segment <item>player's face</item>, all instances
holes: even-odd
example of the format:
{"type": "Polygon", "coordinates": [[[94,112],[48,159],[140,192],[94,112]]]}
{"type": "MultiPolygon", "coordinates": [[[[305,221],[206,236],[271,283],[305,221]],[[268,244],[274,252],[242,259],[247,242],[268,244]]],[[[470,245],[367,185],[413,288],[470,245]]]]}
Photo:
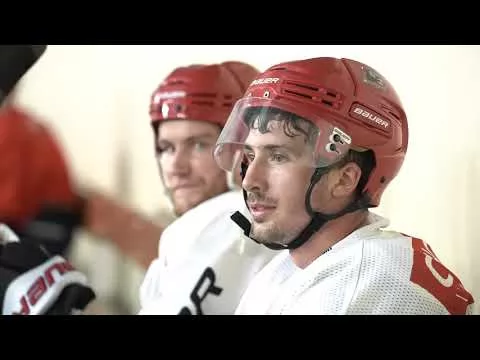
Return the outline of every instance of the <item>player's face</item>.
{"type": "Polygon", "coordinates": [[[311,155],[305,146],[305,138],[301,136],[289,136],[284,132],[283,121],[270,121],[269,126],[269,131],[262,133],[252,128],[245,142],[245,155],[248,160],[249,165],[242,184],[248,195],[247,200],[249,210],[253,218],[252,231],[251,236],[263,243],[275,243],[286,244],[304,228],[310,220],[305,207],[305,197],[314,169],[306,164],[308,163],[307,157],[311,155]]]}
{"type": "Polygon", "coordinates": [[[171,196],[176,214],[180,215],[197,205],[228,190],[225,173],[217,166],[212,155],[212,150],[220,131],[218,126],[206,122],[183,120],[176,120],[162,123],[159,128],[157,140],[157,156],[164,183],[171,196]]]}

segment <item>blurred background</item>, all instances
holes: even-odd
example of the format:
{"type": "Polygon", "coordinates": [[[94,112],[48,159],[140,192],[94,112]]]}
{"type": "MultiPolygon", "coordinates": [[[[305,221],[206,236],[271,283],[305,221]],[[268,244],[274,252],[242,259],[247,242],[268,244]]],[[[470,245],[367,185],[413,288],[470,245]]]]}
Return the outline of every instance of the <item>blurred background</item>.
{"type": "MultiPolygon", "coordinates": [[[[474,264],[480,253],[480,218],[475,208],[480,202],[480,146],[476,139],[480,133],[479,87],[480,83],[480,46],[406,46],[246,45],[210,46],[197,45],[181,46],[137,45],[50,45],[45,54],[20,83],[15,95],[16,103],[49,125],[63,149],[76,185],[80,188],[92,188],[117,200],[156,223],[164,226],[172,220],[157,171],[148,114],[149,97],[157,85],[173,68],[183,65],[239,60],[249,62],[261,71],[278,62],[321,56],[344,57],[367,63],[390,80],[399,93],[409,118],[410,130],[409,150],[402,171],[387,191],[377,212],[391,219],[391,228],[427,241],[441,260],[454,271],[477,300],[477,313],[480,309],[480,268],[474,264]]],[[[135,260],[128,251],[123,251],[110,239],[78,231],[70,251],[73,263],[88,275],[99,297],[91,312],[105,314],[132,314],[138,312],[138,289],[146,269],[145,265],[135,260]]],[[[140,241],[132,237],[131,241],[134,245],[140,241]]]]}

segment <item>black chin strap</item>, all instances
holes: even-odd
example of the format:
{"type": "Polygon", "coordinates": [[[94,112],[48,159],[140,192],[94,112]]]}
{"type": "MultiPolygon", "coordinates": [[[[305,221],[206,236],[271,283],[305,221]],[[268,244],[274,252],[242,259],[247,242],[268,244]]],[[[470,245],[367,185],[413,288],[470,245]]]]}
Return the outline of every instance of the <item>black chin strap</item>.
{"type": "MultiPolygon", "coordinates": [[[[310,180],[310,184],[305,196],[305,204],[307,211],[311,217],[311,221],[309,223],[300,233],[286,245],[266,243],[262,243],[258,241],[251,236],[251,223],[245,216],[238,211],[233,214],[231,218],[243,231],[245,235],[257,243],[263,245],[272,250],[283,250],[288,249],[290,250],[298,248],[308,241],[314,233],[321,229],[327,222],[338,218],[349,213],[356,211],[363,208],[367,208],[371,207],[369,201],[368,196],[363,195],[357,198],[353,201],[344,209],[334,214],[329,215],[314,211],[311,206],[310,198],[314,187],[324,174],[328,172],[329,168],[317,168],[312,176],[310,180]]],[[[242,169],[241,174],[243,180],[246,172],[247,165],[242,162],[242,169]]],[[[243,194],[246,204],[247,202],[247,194],[245,190],[243,190],[243,194]]]]}

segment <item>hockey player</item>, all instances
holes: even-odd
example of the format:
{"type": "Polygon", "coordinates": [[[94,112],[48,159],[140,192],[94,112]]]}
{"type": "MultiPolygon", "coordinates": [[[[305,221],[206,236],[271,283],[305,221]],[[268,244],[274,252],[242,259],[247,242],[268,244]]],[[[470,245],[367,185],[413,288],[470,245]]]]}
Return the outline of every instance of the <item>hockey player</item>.
{"type": "MultiPolygon", "coordinates": [[[[62,262],[71,255],[68,251],[76,230],[80,228],[95,236],[109,240],[118,245],[122,252],[133,257],[137,264],[147,267],[155,256],[159,235],[163,229],[147,218],[120,203],[115,199],[91,188],[76,188],[70,178],[64,152],[49,126],[15,103],[15,93],[19,82],[47,50],[47,45],[0,45],[0,171],[2,175],[0,182],[0,223],[22,241],[0,245],[0,299],[3,304],[10,302],[13,307],[5,308],[3,313],[18,312],[19,302],[6,299],[5,291],[9,289],[18,295],[23,291],[33,291],[35,296],[38,287],[42,285],[30,274],[38,275],[46,263],[52,265],[51,260],[54,256],[62,262]],[[29,258],[27,253],[32,253],[35,257],[29,258]]],[[[62,280],[49,287],[42,299],[49,299],[46,305],[34,306],[20,313],[37,314],[70,313],[77,300],[77,294],[89,294],[88,301],[82,302],[82,310],[95,298],[91,288],[71,293],[66,298],[67,304],[63,302],[62,287],[66,283],[62,280]],[[57,301],[53,301],[56,296],[62,297],[57,301]]]]}
{"type": "Polygon", "coordinates": [[[7,224],[22,240],[41,243],[53,254],[64,254],[70,243],[74,231],[81,222],[81,204],[72,183],[63,150],[51,130],[32,114],[25,110],[14,101],[18,82],[45,52],[47,45],[2,45],[0,49],[0,83],[2,107],[0,109],[0,167],[2,175],[0,183],[0,222],[7,224]]]}
{"type": "Polygon", "coordinates": [[[152,95],[150,113],[155,139],[156,153],[161,178],[174,211],[178,218],[165,229],[160,238],[158,258],[154,260],[148,270],[140,290],[141,309],[139,314],[233,314],[244,289],[254,274],[268,262],[275,252],[244,240],[241,230],[229,221],[229,216],[244,205],[241,192],[234,189],[235,177],[239,184],[239,167],[226,173],[216,165],[212,155],[213,147],[234,104],[243,94],[248,85],[259,72],[251,66],[240,62],[225,62],[220,64],[198,65],[177,68],[169,74],[152,95]]]}
{"type": "Polygon", "coordinates": [[[224,170],[230,170],[234,159],[243,156],[242,168],[244,196],[253,221],[249,221],[239,212],[231,217],[254,241],[281,252],[249,283],[235,314],[470,314],[474,300],[456,275],[441,262],[427,243],[413,236],[385,229],[390,221],[368,210],[379,205],[383,192],[400,170],[407,150],[409,136],[407,118],[398,95],[390,83],[370,66],[348,59],[316,58],[283,63],[271,67],[257,77],[248,88],[243,98],[237,102],[215,148],[215,159],[224,170]]]}
{"type": "Polygon", "coordinates": [[[0,222],[7,222],[21,234],[21,238],[7,225],[0,223],[0,303],[2,315],[63,315],[80,313],[96,298],[84,274],[75,269],[62,255],[68,244],[76,215],[72,207],[75,200],[65,176],[62,159],[58,158],[56,144],[50,141],[48,130],[36,123],[24,113],[12,107],[9,102],[12,92],[20,80],[46,50],[47,45],[1,45],[0,50],[0,137],[0,170],[1,174],[0,191],[0,222]],[[62,226],[61,230],[50,231],[39,225],[46,222],[62,226]],[[48,180],[44,171],[46,162],[53,164],[55,169],[48,180]]]}

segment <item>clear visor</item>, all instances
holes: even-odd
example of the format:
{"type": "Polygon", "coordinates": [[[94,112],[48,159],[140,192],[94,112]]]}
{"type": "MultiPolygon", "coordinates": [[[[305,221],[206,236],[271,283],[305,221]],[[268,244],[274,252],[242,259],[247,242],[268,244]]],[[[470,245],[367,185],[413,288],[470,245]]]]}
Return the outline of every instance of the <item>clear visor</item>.
{"type": "Polygon", "coordinates": [[[266,98],[248,97],[238,101],[232,111],[226,124],[217,141],[214,151],[214,157],[219,166],[226,171],[235,171],[242,161],[250,161],[258,155],[265,154],[274,161],[294,161],[309,167],[324,167],[334,164],[346,155],[351,146],[351,137],[346,133],[328,121],[317,116],[303,115],[301,116],[277,101],[266,98]]]}

